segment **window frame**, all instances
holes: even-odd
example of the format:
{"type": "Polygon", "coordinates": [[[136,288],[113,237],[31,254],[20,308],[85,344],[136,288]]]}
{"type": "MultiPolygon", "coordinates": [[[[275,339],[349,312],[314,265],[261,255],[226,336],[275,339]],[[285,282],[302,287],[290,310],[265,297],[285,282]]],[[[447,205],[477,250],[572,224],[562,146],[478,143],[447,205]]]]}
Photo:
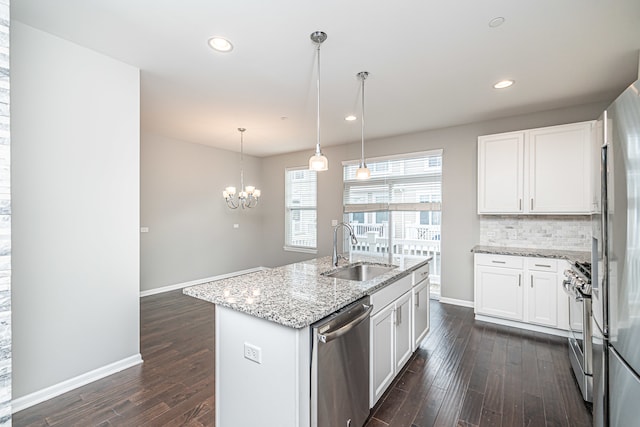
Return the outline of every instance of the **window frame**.
{"type": "Polygon", "coordinates": [[[309,170],[308,167],[300,166],[298,167],[286,167],[284,175],[284,208],[285,212],[284,219],[284,244],[283,249],[286,251],[317,254],[317,172],[309,170]],[[289,186],[291,182],[289,178],[289,173],[294,173],[298,171],[304,171],[313,174],[315,189],[315,196],[313,206],[302,206],[299,208],[292,208],[293,203],[289,201],[290,191],[289,186]],[[293,245],[290,233],[292,227],[291,218],[296,211],[302,218],[302,211],[311,211],[315,212],[316,217],[314,235],[314,246],[293,245]]]}

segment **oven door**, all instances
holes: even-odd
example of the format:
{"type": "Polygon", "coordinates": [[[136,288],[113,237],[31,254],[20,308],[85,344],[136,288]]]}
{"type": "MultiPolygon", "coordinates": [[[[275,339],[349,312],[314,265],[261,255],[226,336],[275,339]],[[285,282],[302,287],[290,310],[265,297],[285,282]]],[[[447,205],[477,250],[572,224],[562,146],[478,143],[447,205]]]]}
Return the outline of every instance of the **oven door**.
{"type": "Polygon", "coordinates": [[[585,295],[576,289],[574,297],[569,299],[570,328],[569,343],[569,357],[574,374],[579,385],[584,401],[592,402],[593,376],[592,356],[591,312],[591,299],[589,295],[585,295]]]}

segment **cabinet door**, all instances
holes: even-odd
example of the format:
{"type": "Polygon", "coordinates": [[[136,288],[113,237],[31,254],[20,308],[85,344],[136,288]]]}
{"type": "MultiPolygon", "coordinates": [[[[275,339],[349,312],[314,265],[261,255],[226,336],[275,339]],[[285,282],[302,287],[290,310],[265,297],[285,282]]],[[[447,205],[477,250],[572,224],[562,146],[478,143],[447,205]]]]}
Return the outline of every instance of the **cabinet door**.
{"type": "Polygon", "coordinates": [[[512,132],[496,135],[482,136],[478,138],[478,213],[523,213],[524,169],[524,132],[512,132]]]}
{"type": "Polygon", "coordinates": [[[398,373],[410,357],[413,351],[412,330],[413,330],[412,319],[412,293],[408,292],[398,299],[395,304],[395,372],[398,373]]]}
{"type": "Polygon", "coordinates": [[[502,268],[476,265],[476,296],[475,309],[476,313],[519,321],[523,321],[523,286],[522,288],[523,271],[518,269],[502,268]]]}
{"type": "Polygon", "coordinates": [[[426,335],[429,329],[429,278],[421,282],[413,288],[413,334],[412,334],[414,342],[413,347],[414,351],[418,347],[426,335]]]}
{"type": "Polygon", "coordinates": [[[591,174],[592,164],[591,160],[592,144],[592,122],[587,122],[530,130],[527,135],[529,170],[527,211],[531,213],[590,213],[592,199],[591,194],[592,181],[591,174]]]}
{"type": "Polygon", "coordinates": [[[531,323],[552,327],[558,326],[558,319],[557,315],[558,311],[558,286],[556,273],[532,271],[528,275],[528,279],[527,298],[528,302],[527,321],[531,323]]]}
{"type": "Polygon", "coordinates": [[[394,337],[395,333],[395,308],[393,303],[370,318],[371,347],[370,356],[370,404],[372,408],[379,398],[391,383],[394,377],[395,373],[394,337]]]}

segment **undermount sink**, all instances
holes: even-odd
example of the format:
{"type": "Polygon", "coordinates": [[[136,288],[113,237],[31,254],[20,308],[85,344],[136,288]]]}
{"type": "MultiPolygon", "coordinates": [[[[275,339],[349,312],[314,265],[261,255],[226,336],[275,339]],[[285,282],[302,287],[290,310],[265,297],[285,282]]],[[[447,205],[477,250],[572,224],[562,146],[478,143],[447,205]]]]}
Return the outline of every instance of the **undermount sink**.
{"type": "Polygon", "coordinates": [[[396,266],[360,262],[355,264],[350,265],[331,272],[321,273],[325,276],[333,278],[360,281],[370,280],[396,268],[396,266]]]}

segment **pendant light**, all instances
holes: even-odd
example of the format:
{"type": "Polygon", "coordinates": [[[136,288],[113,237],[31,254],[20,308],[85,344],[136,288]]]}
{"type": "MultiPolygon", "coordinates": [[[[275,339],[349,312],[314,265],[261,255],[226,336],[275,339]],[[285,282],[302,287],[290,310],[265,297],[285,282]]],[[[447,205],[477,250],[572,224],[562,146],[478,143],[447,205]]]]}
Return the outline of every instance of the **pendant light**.
{"type": "Polygon", "coordinates": [[[360,180],[364,180],[369,179],[371,175],[370,171],[367,167],[364,156],[364,139],[365,117],[365,81],[369,74],[367,71],[363,71],[356,74],[356,76],[361,80],[362,111],[361,124],[361,158],[359,167],[356,172],[356,178],[360,180]]]}
{"type": "Polygon", "coordinates": [[[236,209],[240,207],[243,209],[256,207],[261,194],[261,191],[253,186],[244,186],[243,159],[243,135],[246,130],[245,128],[237,128],[241,136],[241,158],[240,181],[240,192],[236,194],[236,188],[232,186],[226,187],[223,192],[223,196],[227,204],[230,209],[236,209]]]}
{"type": "Polygon", "coordinates": [[[311,40],[317,45],[317,137],[316,150],[314,155],[309,158],[309,169],[316,171],[324,171],[328,170],[328,158],[322,154],[320,146],[320,46],[327,38],[327,34],[321,31],[315,31],[310,36],[311,40]]]}

